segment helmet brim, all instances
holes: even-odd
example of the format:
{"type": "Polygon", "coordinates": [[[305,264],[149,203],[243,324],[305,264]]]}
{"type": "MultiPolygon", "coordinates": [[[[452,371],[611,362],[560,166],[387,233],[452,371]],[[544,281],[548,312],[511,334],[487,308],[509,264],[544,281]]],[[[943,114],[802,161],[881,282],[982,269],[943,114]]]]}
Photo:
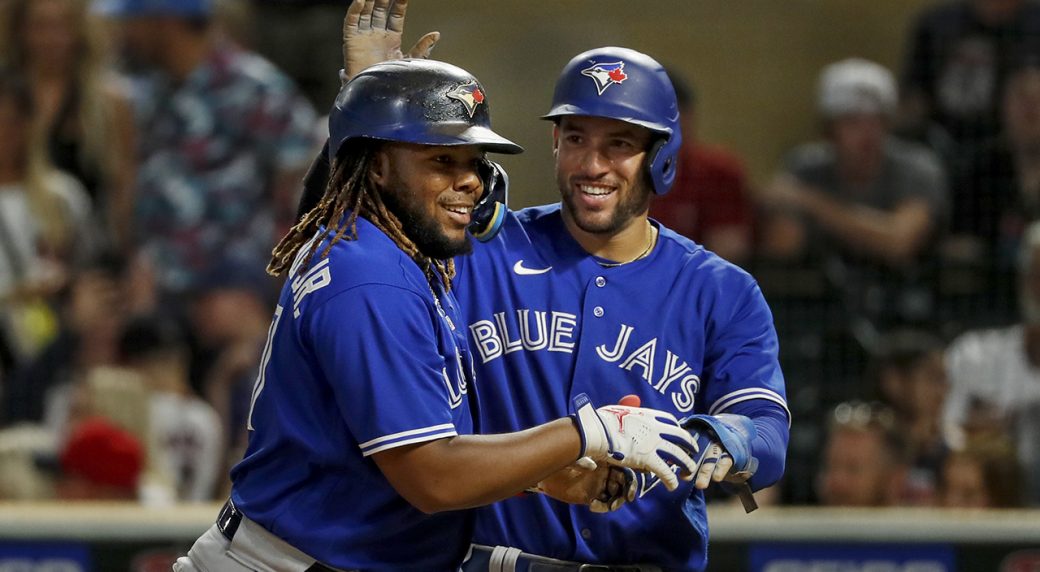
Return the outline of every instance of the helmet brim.
{"type": "Polygon", "coordinates": [[[548,114],[542,115],[541,119],[557,122],[560,117],[569,116],[581,116],[609,118],[643,127],[666,137],[672,136],[672,129],[667,125],[634,117],[618,109],[611,109],[594,112],[572,104],[561,104],[551,109],[548,114]]]}
{"type": "Polygon", "coordinates": [[[490,152],[506,154],[518,154],[524,151],[522,147],[487,128],[482,126],[462,123],[441,123],[433,126],[428,130],[426,140],[422,143],[434,145],[476,145],[490,152]]]}

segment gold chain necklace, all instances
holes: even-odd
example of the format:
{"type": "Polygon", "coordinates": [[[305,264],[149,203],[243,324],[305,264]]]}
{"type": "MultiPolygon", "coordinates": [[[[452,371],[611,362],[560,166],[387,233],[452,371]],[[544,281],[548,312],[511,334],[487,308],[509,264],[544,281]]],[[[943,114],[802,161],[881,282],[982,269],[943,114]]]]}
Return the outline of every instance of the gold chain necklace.
{"type": "Polygon", "coordinates": [[[651,236],[645,249],[638,255],[636,257],[624,262],[610,262],[596,261],[603,267],[610,268],[624,265],[641,259],[647,256],[652,250],[655,245],[658,234],[657,230],[648,220],[647,223],[651,230],[651,236]]]}

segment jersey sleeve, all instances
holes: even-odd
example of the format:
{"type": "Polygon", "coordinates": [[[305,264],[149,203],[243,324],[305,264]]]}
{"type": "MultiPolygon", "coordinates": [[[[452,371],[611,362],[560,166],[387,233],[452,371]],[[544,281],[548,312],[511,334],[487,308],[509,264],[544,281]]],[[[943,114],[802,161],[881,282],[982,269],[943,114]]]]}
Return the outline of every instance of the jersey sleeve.
{"type": "Polygon", "coordinates": [[[721,304],[709,331],[705,359],[704,378],[706,382],[705,404],[706,412],[711,415],[728,412],[737,404],[758,399],[774,402],[783,408],[790,425],[790,414],[786,401],[784,381],[778,359],[778,342],[771,313],[757,284],[753,283],[744,289],[743,295],[728,304],[721,304]]]}
{"type": "Polygon", "coordinates": [[[441,355],[437,326],[439,317],[432,305],[410,290],[386,285],[365,285],[344,291],[332,297],[315,309],[307,329],[319,366],[330,383],[338,407],[365,457],[390,448],[457,435],[452,409],[466,405],[450,398],[445,356],[441,355]]]}

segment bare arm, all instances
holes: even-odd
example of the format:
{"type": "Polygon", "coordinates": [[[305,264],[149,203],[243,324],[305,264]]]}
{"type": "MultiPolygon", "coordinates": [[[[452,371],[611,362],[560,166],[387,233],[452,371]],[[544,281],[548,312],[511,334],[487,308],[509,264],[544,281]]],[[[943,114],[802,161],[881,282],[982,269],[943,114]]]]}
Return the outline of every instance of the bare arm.
{"type": "Polygon", "coordinates": [[[934,229],[930,206],[926,200],[921,198],[911,198],[904,201],[891,211],[884,211],[862,205],[846,204],[838,201],[812,187],[802,183],[792,176],[784,174],[776,177],[770,186],[769,201],[807,214],[830,235],[835,237],[847,246],[885,261],[894,267],[911,261],[925,244],[934,229]]]}
{"type": "Polygon", "coordinates": [[[468,435],[436,440],[412,446],[405,446],[377,453],[372,458],[397,491],[414,506],[426,513],[477,507],[510,497],[574,462],[579,456],[581,444],[578,432],[570,419],[561,419],[520,432],[497,435],[468,435]]]}

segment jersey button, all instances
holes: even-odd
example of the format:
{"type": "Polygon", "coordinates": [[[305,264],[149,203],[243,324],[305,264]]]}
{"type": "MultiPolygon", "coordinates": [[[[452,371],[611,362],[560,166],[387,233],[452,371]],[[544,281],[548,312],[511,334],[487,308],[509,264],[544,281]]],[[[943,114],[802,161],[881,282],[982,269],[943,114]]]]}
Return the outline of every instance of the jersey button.
{"type": "Polygon", "coordinates": [[[604,310],[601,306],[597,306],[593,309],[593,313],[595,317],[602,317],[604,314],[604,310]]]}
{"type": "Polygon", "coordinates": [[[606,284],[606,279],[601,276],[597,276],[595,280],[595,284],[599,287],[603,288],[606,284]]]}
{"type": "Polygon", "coordinates": [[[581,531],[581,536],[585,539],[589,539],[592,537],[592,533],[590,529],[584,527],[581,531]]]}

